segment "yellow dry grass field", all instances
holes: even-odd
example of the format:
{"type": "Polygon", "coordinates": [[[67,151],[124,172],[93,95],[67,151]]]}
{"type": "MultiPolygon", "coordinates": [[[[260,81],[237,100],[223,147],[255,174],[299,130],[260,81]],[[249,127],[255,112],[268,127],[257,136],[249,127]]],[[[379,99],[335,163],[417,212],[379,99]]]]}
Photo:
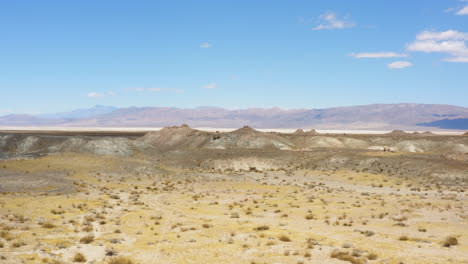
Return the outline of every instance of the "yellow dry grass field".
{"type": "Polygon", "coordinates": [[[0,195],[0,263],[145,263],[230,263],[234,264],[273,263],[295,264],[304,263],[384,263],[389,264],[468,263],[468,228],[467,197],[463,188],[429,187],[418,181],[375,173],[346,170],[327,171],[307,169],[233,172],[220,172],[209,170],[176,168],[137,156],[108,156],[73,153],[62,153],[37,158],[0,161],[0,170],[7,175],[21,175],[32,182],[31,186],[21,186],[20,191],[6,190],[0,195]],[[54,179],[60,174],[69,181],[58,182],[54,179]]]}

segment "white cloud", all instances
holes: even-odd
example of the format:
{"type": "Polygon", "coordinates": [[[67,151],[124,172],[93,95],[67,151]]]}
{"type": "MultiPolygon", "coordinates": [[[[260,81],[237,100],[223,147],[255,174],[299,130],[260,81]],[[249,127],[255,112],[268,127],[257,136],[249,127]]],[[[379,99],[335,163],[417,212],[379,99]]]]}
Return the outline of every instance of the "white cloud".
{"type": "Polygon", "coordinates": [[[150,92],[154,93],[163,92],[169,91],[167,92],[181,92],[184,90],[173,88],[162,88],[156,87],[154,88],[130,88],[126,90],[128,90],[142,93],[145,92],[150,92]]]}
{"type": "Polygon", "coordinates": [[[468,33],[451,30],[440,32],[430,32],[426,31],[421,33],[417,35],[415,41],[407,45],[407,50],[413,52],[438,53],[442,53],[450,55],[452,57],[444,59],[444,61],[451,62],[468,62],[466,58],[468,58],[468,48],[466,45],[465,41],[468,40],[468,33]]]}
{"type": "Polygon", "coordinates": [[[92,98],[100,98],[108,96],[114,96],[117,94],[114,92],[111,91],[102,93],[96,92],[91,92],[87,94],[87,97],[92,98]]]}
{"type": "Polygon", "coordinates": [[[211,83],[210,83],[204,86],[203,88],[208,89],[216,89],[217,87],[217,83],[213,82],[211,83]]]}
{"type": "Polygon", "coordinates": [[[393,52],[369,52],[367,53],[353,53],[349,55],[352,56],[352,57],[360,59],[361,58],[391,58],[404,57],[408,57],[408,55],[406,54],[397,53],[393,52]]]}
{"type": "Polygon", "coordinates": [[[401,69],[409,67],[413,65],[411,62],[405,61],[397,61],[392,63],[391,63],[387,65],[389,67],[387,68],[394,69],[401,69]]]}
{"type": "Polygon", "coordinates": [[[351,28],[355,26],[355,23],[349,21],[347,17],[340,18],[335,14],[337,13],[330,12],[329,13],[325,13],[323,14],[319,17],[320,23],[319,25],[313,28],[314,30],[335,29],[340,29],[351,28]]]}
{"type": "Polygon", "coordinates": [[[92,92],[91,92],[87,94],[87,97],[92,98],[98,98],[106,96],[102,93],[92,92]]]}
{"type": "Polygon", "coordinates": [[[426,40],[424,41],[416,41],[408,45],[407,48],[410,51],[422,52],[431,53],[435,52],[446,53],[456,54],[457,53],[463,53],[467,51],[464,41],[442,41],[426,40]]]}
{"type": "Polygon", "coordinates": [[[207,42],[205,42],[201,44],[200,47],[201,48],[211,48],[212,46],[213,45],[207,42]]]}
{"type": "Polygon", "coordinates": [[[449,62],[455,62],[464,63],[468,63],[468,56],[464,57],[456,57],[448,58],[444,59],[444,61],[449,62]]]}
{"type": "Polygon", "coordinates": [[[454,30],[448,30],[446,31],[440,32],[428,31],[424,31],[416,36],[417,41],[418,40],[434,40],[438,41],[445,40],[468,40],[468,33],[461,32],[454,30]]]}
{"type": "Polygon", "coordinates": [[[455,13],[458,15],[468,15],[468,6],[466,6],[457,12],[455,13]]]}

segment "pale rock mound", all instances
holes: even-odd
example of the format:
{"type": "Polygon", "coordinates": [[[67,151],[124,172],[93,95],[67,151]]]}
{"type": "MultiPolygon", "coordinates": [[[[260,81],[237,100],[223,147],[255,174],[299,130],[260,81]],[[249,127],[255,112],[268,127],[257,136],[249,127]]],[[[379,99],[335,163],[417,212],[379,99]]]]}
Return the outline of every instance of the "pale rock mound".
{"type": "Polygon", "coordinates": [[[305,134],[310,135],[320,135],[320,133],[318,133],[315,129],[311,129],[311,130],[306,132],[305,134]]]}
{"type": "Polygon", "coordinates": [[[398,136],[403,136],[409,134],[401,130],[395,130],[389,133],[387,133],[387,135],[398,136]]]}
{"type": "Polygon", "coordinates": [[[139,140],[151,145],[159,149],[165,150],[174,149],[179,149],[198,148],[202,147],[214,137],[213,133],[206,132],[193,129],[186,125],[179,126],[167,127],[155,132],[150,132],[145,135],[141,138],[139,140]]]}
{"type": "Polygon", "coordinates": [[[297,129],[294,133],[293,131],[293,135],[305,135],[305,133],[303,129],[297,129]]]}
{"type": "Polygon", "coordinates": [[[244,125],[244,127],[234,131],[227,133],[220,134],[216,139],[212,138],[205,146],[206,148],[219,149],[274,149],[287,150],[292,149],[292,143],[286,139],[274,133],[264,133],[257,131],[250,127],[244,125]]]}

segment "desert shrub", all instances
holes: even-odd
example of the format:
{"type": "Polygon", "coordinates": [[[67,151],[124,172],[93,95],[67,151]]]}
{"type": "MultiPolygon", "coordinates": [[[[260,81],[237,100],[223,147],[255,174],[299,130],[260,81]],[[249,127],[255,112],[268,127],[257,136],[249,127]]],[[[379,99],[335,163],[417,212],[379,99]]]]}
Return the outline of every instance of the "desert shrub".
{"type": "Polygon", "coordinates": [[[122,256],[118,256],[120,257],[114,257],[109,260],[108,264],[134,264],[134,263],[130,258],[122,256]]]}
{"type": "Polygon", "coordinates": [[[375,260],[379,257],[375,254],[373,253],[369,253],[371,254],[367,255],[367,258],[370,260],[375,260]]]}
{"type": "Polygon", "coordinates": [[[284,235],[280,235],[278,238],[280,241],[285,242],[291,242],[291,240],[288,236],[284,235]]]}
{"type": "Polygon", "coordinates": [[[442,241],[442,245],[445,247],[448,247],[458,245],[458,241],[456,237],[452,236],[450,236],[446,238],[442,241]]]}
{"type": "Polygon", "coordinates": [[[353,264],[362,264],[366,263],[366,261],[360,258],[356,257],[352,255],[347,252],[336,250],[335,250],[331,253],[330,257],[333,258],[335,258],[340,260],[349,262],[353,264]]]}
{"type": "Polygon", "coordinates": [[[239,218],[239,214],[235,212],[231,213],[231,216],[229,217],[234,218],[239,218]]]}
{"type": "Polygon", "coordinates": [[[94,236],[86,236],[80,239],[80,243],[87,244],[89,244],[93,242],[94,240],[94,236]]]}
{"type": "Polygon", "coordinates": [[[18,241],[13,243],[10,245],[14,248],[18,248],[23,246],[26,244],[23,242],[18,241]]]}
{"type": "Polygon", "coordinates": [[[313,214],[310,213],[306,215],[305,218],[307,220],[313,220],[315,218],[313,214]]]}
{"type": "Polygon", "coordinates": [[[9,232],[7,231],[1,231],[0,234],[0,238],[2,238],[8,241],[12,240],[13,238],[9,232]]]}
{"type": "Polygon", "coordinates": [[[399,237],[399,240],[402,241],[407,241],[410,239],[405,235],[403,235],[399,237]]]}
{"type": "Polygon", "coordinates": [[[93,231],[93,227],[91,226],[86,226],[82,228],[82,231],[85,232],[89,232],[93,231]]]}
{"type": "Polygon", "coordinates": [[[73,262],[77,262],[81,263],[86,262],[86,260],[85,256],[81,253],[76,253],[73,258],[73,262]]]}
{"type": "Polygon", "coordinates": [[[262,226],[259,226],[253,229],[256,231],[262,231],[269,230],[269,226],[265,225],[260,225],[262,226]]]}
{"type": "Polygon", "coordinates": [[[49,222],[45,222],[40,225],[44,228],[51,229],[56,227],[53,223],[49,222]]]}
{"type": "Polygon", "coordinates": [[[201,225],[203,226],[201,227],[205,228],[209,228],[212,226],[209,224],[205,224],[207,223],[201,225]]]}

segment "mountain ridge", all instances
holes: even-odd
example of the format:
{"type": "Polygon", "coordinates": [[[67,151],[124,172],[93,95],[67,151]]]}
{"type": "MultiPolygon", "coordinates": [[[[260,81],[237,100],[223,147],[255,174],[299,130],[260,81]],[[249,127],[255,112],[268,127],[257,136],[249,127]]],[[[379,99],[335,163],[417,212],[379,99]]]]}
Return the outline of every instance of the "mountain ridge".
{"type": "Polygon", "coordinates": [[[400,104],[377,104],[316,109],[283,109],[276,107],[268,108],[227,109],[219,107],[206,106],[193,108],[157,107],[139,107],[117,108],[105,106],[98,106],[88,109],[81,109],[63,113],[45,115],[16,115],[12,114],[0,117],[0,126],[28,126],[45,125],[75,127],[162,127],[183,124],[187,124],[193,127],[206,127],[225,128],[240,127],[247,125],[256,128],[295,128],[346,129],[415,129],[425,127],[434,127],[438,129],[465,129],[468,118],[468,108],[459,106],[435,104],[424,104],[402,103],[400,104]],[[450,120],[463,120],[460,122],[437,122],[445,119],[450,120]],[[444,124],[451,124],[445,128],[444,124]]]}

